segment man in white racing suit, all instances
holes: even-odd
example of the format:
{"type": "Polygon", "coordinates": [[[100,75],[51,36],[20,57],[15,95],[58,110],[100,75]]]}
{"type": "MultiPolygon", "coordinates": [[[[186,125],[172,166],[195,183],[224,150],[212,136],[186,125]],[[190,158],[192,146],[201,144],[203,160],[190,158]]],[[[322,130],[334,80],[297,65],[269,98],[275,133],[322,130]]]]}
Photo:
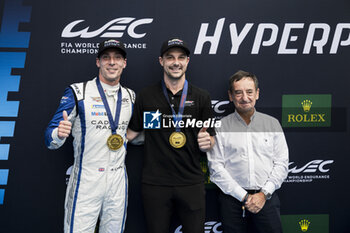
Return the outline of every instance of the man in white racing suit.
{"type": "Polygon", "coordinates": [[[45,138],[46,146],[50,149],[56,149],[62,146],[68,136],[72,133],[74,140],[74,164],[66,193],[65,205],[64,232],[69,233],[78,232],[85,233],[94,232],[98,218],[100,219],[99,232],[124,232],[126,216],[128,183],[125,165],[126,145],[126,132],[132,113],[133,104],[135,100],[135,95],[133,91],[120,85],[121,74],[126,66],[126,52],[123,43],[113,39],[101,42],[96,60],[96,64],[99,69],[98,77],[86,82],[73,84],[65,90],[59,107],[45,132],[45,138]]]}

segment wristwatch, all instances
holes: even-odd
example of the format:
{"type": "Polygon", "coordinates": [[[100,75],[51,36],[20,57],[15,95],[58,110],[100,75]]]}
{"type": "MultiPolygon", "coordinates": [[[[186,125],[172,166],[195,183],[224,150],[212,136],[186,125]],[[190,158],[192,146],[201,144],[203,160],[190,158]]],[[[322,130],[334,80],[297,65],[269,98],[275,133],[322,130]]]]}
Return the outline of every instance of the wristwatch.
{"type": "Polygon", "coordinates": [[[261,189],[261,192],[265,195],[265,199],[268,200],[270,200],[272,196],[272,194],[267,191],[263,189],[261,189]]]}

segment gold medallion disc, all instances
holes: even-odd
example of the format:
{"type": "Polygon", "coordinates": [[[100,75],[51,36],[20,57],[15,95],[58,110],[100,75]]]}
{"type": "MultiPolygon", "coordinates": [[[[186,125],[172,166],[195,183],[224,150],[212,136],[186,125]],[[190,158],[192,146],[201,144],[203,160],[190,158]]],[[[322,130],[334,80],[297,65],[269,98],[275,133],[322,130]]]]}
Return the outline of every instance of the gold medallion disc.
{"type": "Polygon", "coordinates": [[[109,148],[110,149],[115,151],[121,148],[122,147],[124,142],[122,136],[118,134],[113,134],[109,136],[107,140],[107,145],[109,148]]]}
{"type": "Polygon", "coordinates": [[[176,148],[180,148],[184,146],[186,142],[186,137],[184,133],[180,132],[174,132],[170,135],[169,140],[169,141],[172,147],[176,148]]]}

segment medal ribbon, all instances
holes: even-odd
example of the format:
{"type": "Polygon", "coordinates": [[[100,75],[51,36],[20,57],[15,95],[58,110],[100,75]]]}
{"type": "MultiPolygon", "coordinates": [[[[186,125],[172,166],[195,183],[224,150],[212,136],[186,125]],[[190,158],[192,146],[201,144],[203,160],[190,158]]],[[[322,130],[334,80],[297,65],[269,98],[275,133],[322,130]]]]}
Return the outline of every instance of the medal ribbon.
{"type": "Polygon", "coordinates": [[[178,122],[182,120],[183,113],[184,111],[185,103],[187,96],[188,88],[188,84],[187,80],[185,80],[184,87],[182,92],[181,99],[179,107],[179,111],[177,115],[174,109],[171,105],[169,98],[164,81],[164,80],[161,81],[162,85],[163,93],[168,103],[171,108],[175,124],[176,124],[176,132],[180,132],[180,129],[178,125],[178,122]]]}
{"type": "Polygon", "coordinates": [[[113,120],[113,117],[110,108],[108,104],[107,99],[101,84],[99,79],[97,76],[96,81],[97,87],[104,105],[106,110],[107,115],[109,120],[112,132],[112,134],[116,134],[117,126],[118,126],[121,109],[122,98],[122,94],[121,85],[118,93],[117,105],[116,107],[115,120],[113,120]]]}

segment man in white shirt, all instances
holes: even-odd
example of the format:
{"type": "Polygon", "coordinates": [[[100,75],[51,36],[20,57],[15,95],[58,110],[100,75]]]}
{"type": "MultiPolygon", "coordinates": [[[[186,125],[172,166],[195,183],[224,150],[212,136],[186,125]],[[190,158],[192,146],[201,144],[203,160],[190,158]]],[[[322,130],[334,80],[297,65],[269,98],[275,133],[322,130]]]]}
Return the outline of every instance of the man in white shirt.
{"type": "Polygon", "coordinates": [[[211,151],[207,152],[211,179],[222,191],[219,195],[220,211],[224,233],[258,232],[265,233],[281,233],[282,229],[280,217],[280,202],[275,190],[279,189],[288,173],[288,147],[281,126],[277,119],[255,110],[256,101],[259,97],[258,81],[255,75],[244,71],[238,71],[229,80],[230,89],[228,93],[235,106],[235,112],[223,118],[221,127],[217,128],[216,143],[211,151]]]}

